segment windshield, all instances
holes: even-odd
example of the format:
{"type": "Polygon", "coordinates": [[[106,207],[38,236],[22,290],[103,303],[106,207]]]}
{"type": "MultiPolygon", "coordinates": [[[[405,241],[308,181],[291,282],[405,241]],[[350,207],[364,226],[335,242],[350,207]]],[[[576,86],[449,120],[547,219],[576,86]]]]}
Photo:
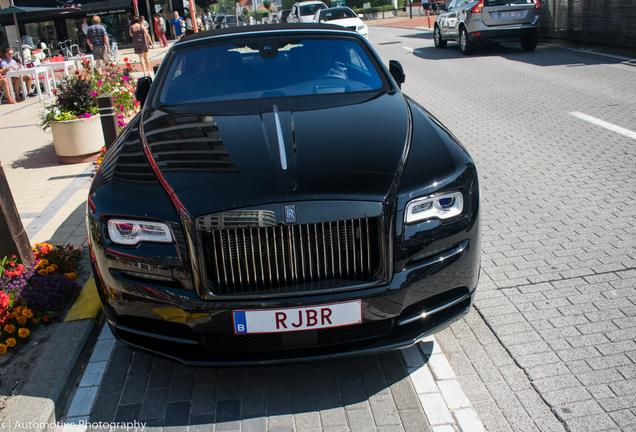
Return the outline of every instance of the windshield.
{"type": "Polygon", "coordinates": [[[359,42],[353,39],[303,39],[287,40],[272,38],[251,39],[240,44],[207,46],[178,53],[172,56],[167,75],[159,91],[161,104],[169,105],[275,97],[330,94],[379,90],[384,84],[377,65],[359,42]]]}
{"type": "Polygon", "coordinates": [[[327,9],[320,12],[319,22],[323,22],[340,19],[352,18],[356,18],[357,16],[351,9],[347,8],[339,8],[337,9],[327,9]]]}
{"type": "Polygon", "coordinates": [[[223,21],[224,17],[223,15],[220,15],[216,17],[214,21],[215,23],[219,23],[223,21]]]}
{"type": "Polygon", "coordinates": [[[485,0],[484,5],[485,6],[507,5],[510,4],[534,4],[534,0],[485,0]]]}
{"type": "Polygon", "coordinates": [[[320,3],[316,4],[312,4],[308,5],[300,6],[300,13],[302,16],[315,15],[316,12],[321,9],[326,7],[327,6],[323,3],[320,3]]]}

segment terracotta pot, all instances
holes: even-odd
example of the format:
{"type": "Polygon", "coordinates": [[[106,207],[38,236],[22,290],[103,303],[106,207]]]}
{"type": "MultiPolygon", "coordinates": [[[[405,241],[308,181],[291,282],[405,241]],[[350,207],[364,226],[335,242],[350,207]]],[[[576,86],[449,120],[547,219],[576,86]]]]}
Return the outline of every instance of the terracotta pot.
{"type": "Polygon", "coordinates": [[[102,130],[101,121],[98,115],[87,118],[64,121],[51,121],[51,130],[53,135],[55,150],[61,163],[77,163],[93,161],[97,159],[101,149],[105,144],[102,130]]]}

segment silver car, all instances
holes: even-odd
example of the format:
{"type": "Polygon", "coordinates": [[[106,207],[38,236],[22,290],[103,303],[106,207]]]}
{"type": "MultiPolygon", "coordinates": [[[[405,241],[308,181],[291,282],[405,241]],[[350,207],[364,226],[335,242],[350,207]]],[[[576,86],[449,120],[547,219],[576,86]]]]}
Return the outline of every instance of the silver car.
{"type": "Polygon", "coordinates": [[[520,42],[523,51],[531,51],[535,49],[538,41],[539,21],[541,8],[540,0],[452,0],[447,8],[441,7],[443,11],[436,19],[434,29],[434,40],[436,48],[445,48],[448,41],[458,41],[463,54],[468,55],[473,53],[476,44],[494,42],[515,41],[520,42]]]}

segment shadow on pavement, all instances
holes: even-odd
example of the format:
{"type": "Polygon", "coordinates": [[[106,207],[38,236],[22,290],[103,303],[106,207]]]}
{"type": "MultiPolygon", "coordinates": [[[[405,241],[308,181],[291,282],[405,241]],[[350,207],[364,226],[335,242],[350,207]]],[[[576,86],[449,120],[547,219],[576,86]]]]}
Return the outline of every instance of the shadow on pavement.
{"type": "MultiPolygon", "coordinates": [[[[433,46],[420,47],[415,49],[414,55],[422,59],[435,60],[464,59],[468,61],[472,58],[501,57],[508,60],[521,62],[532,65],[542,67],[565,66],[573,67],[621,63],[623,60],[597,56],[591,53],[583,57],[580,52],[575,52],[555,47],[538,46],[536,50],[531,52],[523,51],[518,43],[506,43],[478,45],[472,55],[466,56],[461,53],[459,43],[450,41],[445,49],[438,49],[433,46]]],[[[432,34],[423,34],[417,38],[432,40],[432,34]]],[[[415,37],[406,35],[402,37],[415,37]]]]}
{"type": "Polygon", "coordinates": [[[19,168],[28,169],[34,169],[46,167],[56,166],[60,165],[55,150],[53,142],[51,143],[39,148],[25,152],[20,158],[11,163],[11,168],[15,169],[19,168]]]}
{"type": "Polygon", "coordinates": [[[133,351],[117,343],[112,355],[89,422],[143,422],[148,427],[159,427],[185,430],[190,424],[190,431],[217,430],[320,429],[332,427],[346,428],[350,424],[361,430],[375,430],[384,422],[397,421],[407,430],[430,431],[400,352],[336,360],[275,366],[224,368],[189,367],[169,360],[133,351]]]}

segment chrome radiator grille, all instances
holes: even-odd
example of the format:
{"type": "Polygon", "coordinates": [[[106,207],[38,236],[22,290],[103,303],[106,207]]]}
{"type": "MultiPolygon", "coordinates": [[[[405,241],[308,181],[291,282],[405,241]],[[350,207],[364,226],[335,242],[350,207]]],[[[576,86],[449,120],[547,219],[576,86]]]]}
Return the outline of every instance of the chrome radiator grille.
{"type": "Polygon", "coordinates": [[[267,294],[301,291],[311,291],[373,281],[379,277],[380,266],[379,239],[379,218],[357,219],[297,225],[214,230],[202,235],[207,262],[208,279],[216,295],[267,294]]]}

